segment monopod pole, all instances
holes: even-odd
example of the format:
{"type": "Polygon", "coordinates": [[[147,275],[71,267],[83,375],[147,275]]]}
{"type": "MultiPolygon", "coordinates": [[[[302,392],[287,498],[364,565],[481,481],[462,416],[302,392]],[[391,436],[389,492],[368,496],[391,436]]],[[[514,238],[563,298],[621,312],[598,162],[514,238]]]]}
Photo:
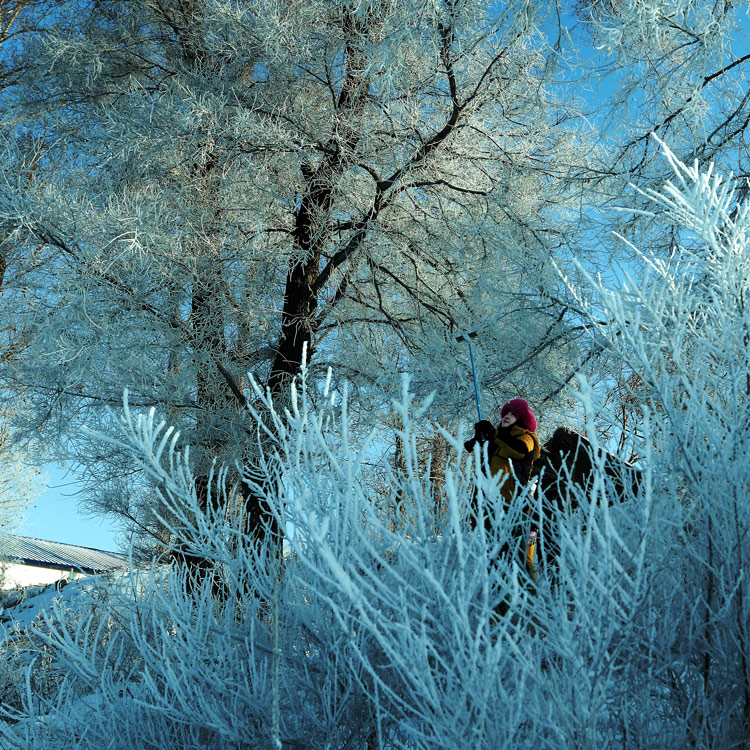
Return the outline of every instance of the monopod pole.
{"type": "Polygon", "coordinates": [[[478,333],[475,331],[463,334],[456,337],[456,341],[461,342],[466,342],[468,345],[470,357],[475,395],[478,417],[478,421],[482,421],[480,402],[475,368],[471,343],[471,339],[478,338],[478,333]]]}

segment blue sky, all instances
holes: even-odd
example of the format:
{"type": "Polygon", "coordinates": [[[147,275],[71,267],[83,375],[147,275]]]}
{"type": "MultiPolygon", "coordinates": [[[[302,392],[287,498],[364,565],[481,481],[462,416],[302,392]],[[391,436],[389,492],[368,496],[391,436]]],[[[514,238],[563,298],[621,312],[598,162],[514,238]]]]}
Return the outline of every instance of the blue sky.
{"type": "Polygon", "coordinates": [[[85,515],[80,512],[78,506],[76,475],[67,474],[62,467],[51,464],[44,468],[48,481],[47,490],[31,502],[26,511],[26,519],[16,530],[18,534],[48,540],[113,551],[117,550],[120,545],[115,541],[116,528],[110,519],[85,515]]]}

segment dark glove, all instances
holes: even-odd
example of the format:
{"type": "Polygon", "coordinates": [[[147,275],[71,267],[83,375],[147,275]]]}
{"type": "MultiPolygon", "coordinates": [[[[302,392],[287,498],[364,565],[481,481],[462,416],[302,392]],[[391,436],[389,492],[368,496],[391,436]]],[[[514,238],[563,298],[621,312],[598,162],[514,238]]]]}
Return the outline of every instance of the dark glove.
{"type": "Polygon", "coordinates": [[[480,443],[484,443],[494,438],[496,431],[491,422],[487,420],[482,420],[475,424],[475,433],[474,440],[480,443]]]}
{"type": "Polygon", "coordinates": [[[481,445],[492,439],[496,433],[495,429],[489,420],[483,420],[475,424],[475,434],[473,438],[464,443],[465,450],[470,453],[472,452],[474,446],[477,442],[481,445]]]}

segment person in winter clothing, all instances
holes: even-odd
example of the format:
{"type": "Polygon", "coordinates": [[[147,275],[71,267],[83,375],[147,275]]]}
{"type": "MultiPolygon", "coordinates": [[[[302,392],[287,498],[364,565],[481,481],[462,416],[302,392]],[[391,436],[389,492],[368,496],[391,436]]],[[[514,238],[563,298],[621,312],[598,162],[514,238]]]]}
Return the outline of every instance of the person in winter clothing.
{"type": "MultiPolygon", "coordinates": [[[[475,436],[463,445],[470,453],[478,442],[487,452],[487,458],[491,475],[496,476],[502,472],[500,493],[505,502],[506,511],[509,509],[518,489],[528,484],[534,461],[539,458],[541,449],[539,440],[535,432],[537,425],[536,420],[526,400],[518,398],[509,401],[501,407],[501,422],[496,428],[487,420],[482,420],[475,425],[475,436]]],[[[531,534],[526,551],[526,564],[532,576],[535,577],[534,555],[535,549],[536,529],[532,527],[531,534]]],[[[474,494],[471,518],[472,529],[476,527],[479,512],[476,493],[474,494]]],[[[492,519],[485,515],[484,522],[487,531],[492,531],[492,519]]],[[[507,543],[503,549],[509,548],[507,543]]]]}
{"type": "Polygon", "coordinates": [[[501,494],[507,505],[511,502],[519,486],[525,486],[529,481],[533,463],[539,457],[541,448],[535,432],[537,423],[527,401],[520,397],[509,401],[501,407],[501,422],[496,429],[488,420],[482,420],[475,425],[475,437],[465,443],[466,450],[471,452],[477,442],[483,445],[488,452],[488,458],[491,475],[495,476],[501,472],[506,475],[501,487],[501,494]]]}

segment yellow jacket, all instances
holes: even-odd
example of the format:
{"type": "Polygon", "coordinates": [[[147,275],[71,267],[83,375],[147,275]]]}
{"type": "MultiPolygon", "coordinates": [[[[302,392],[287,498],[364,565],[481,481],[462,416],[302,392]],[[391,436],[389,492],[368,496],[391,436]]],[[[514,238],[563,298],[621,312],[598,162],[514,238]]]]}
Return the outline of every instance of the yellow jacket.
{"type": "Polygon", "coordinates": [[[495,476],[500,472],[509,475],[502,484],[501,494],[509,503],[514,494],[517,485],[524,485],[528,483],[533,462],[540,456],[540,443],[536,434],[518,425],[512,425],[509,430],[497,429],[495,435],[488,444],[490,473],[495,476]]]}

